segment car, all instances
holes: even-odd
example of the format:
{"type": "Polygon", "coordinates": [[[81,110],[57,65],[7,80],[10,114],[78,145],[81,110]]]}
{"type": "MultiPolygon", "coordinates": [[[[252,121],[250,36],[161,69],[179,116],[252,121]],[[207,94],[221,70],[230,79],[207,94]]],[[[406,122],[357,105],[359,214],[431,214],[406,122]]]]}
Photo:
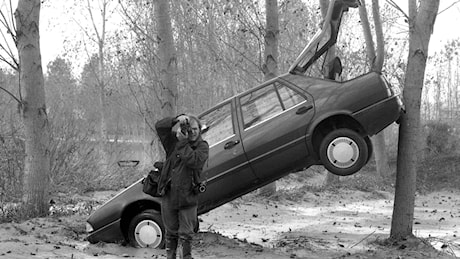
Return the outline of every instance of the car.
{"type": "MultiPolygon", "coordinates": [[[[353,79],[341,82],[332,79],[308,76],[304,74],[335,44],[342,14],[352,7],[357,7],[357,1],[349,0],[333,0],[321,29],[313,38],[301,53],[288,72],[244,92],[227,99],[200,114],[199,118],[203,123],[203,137],[210,145],[209,157],[202,174],[207,183],[206,192],[199,194],[198,214],[202,214],[285,176],[295,170],[302,169],[315,165],[323,165],[328,171],[341,176],[351,175],[360,170],[370,159],[372,152],[370,137],[378,133],[398,119],[404,110],[399,88],[391,85],[380,72],[370,72],[353,79]]],[[[94,243],[100,241],[110,242],[127,241],[137,247],[161,247],[164,243],[164,229],[161,217],[161,198],[149,196],[142,191],[142,178],[93,211],[87,220],[88,241],[94,243]]]]}

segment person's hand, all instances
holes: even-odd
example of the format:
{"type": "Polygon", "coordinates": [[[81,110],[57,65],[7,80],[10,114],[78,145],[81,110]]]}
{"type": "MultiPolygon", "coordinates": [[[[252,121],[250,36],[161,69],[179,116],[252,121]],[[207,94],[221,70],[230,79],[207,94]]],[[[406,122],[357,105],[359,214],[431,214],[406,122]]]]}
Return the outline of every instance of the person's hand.
{"type": "Polygon", "coordinates": [[[189,117],[186,115],[181,115],[176,118],[178,122],[182,124],[183,123],[187,123],[185,122],[189,121],[189,117]]]}

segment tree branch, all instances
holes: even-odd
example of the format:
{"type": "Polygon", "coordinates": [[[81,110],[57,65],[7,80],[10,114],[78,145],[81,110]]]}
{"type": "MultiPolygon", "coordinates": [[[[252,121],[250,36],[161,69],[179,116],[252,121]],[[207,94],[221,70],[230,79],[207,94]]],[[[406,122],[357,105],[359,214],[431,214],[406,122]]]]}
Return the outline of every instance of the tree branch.
{"type": "MultiPolygon", "coordinates": [[[[127,8],[119,1],[119,4],[122,10],[123,15],[124,13],[124,18],[126,18],[128,19],[130,24],[141,33],[144,37],[148,38],[151,42],[157,43],[159,42],[152,37],[151,37],[149,33],[146,33],[144,29],[140,28],[140,26],[136,23],[135,19],[132,18],[128,12],[127,8]]],[[[137,31],[134,32],[137,34],[139,34],[135,32],[137,31]]],[[[125,20],[126,22],[126,19],[125,20]]]]}
{"type": "Polygon", "coordinates": [[[396,9],[400,11],[408,20],[409,18],[409,16],[400,8],[402,7],[400,7],[392,0],[387,0],[388,3],[396,9]]]}
{"type": "Polygon", "coordinates": [[[438,12],[437,16],[438,15],[449,9],[453,6],[459,3],[460,1],[460,0],[457,0],[457,1],[453,3],[444,9],[439,12],[438,12]]]}
{"type": "Polygon", "coordinates": [[[0,86],[0,89],[4,91],[9,95],[20,104],[22,105],[22,101],[19,99],[13,94],[8,90],[0,86]]]}
{"type": "MultiPolygon", "coordinates": [[[[87,0],[88,11],[90,16],[93,27],[95,31],[98,42],[102,39],[101,38],[99,34],[99,32],[96,25],[91,9],[91,6],[89,0],[87,0]]],[[[102,18],[105,19],[105,17],[102,18]]]]}
{"type": "MultiPolygon", "coordinates": [[[[8,42],[8,38],[3,31],[0,31],[1,36],[3,39],[3,43],[0,43],[0,49],[4,51],[7,55],[0,55],[0,60],[6,63],[15,70],[18,71],[19,69],[19,63],[13,51],[8,42]],[[8,58],[12,60],[8,62],[8,58]]],[[[6,33],[10,34],[13,41],[16,45],[17,40],[16,35],[16,31],[15,22],[13,18],[13,13],[11,0],[9,2],[9,9],[10,15],[6,15],[6,13],[0,10],[0,26],[2,26],[6,29],[6,33]],[[11,18],[11,21],[8,19],[11,18]]]]}

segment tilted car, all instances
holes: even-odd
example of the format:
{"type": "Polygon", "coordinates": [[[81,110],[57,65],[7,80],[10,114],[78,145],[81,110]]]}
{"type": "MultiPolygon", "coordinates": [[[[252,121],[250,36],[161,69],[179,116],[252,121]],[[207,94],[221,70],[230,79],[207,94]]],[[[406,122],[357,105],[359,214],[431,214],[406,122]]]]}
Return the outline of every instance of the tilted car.
{"type": "MultiPolygon", "coordinates": [[[[348,0],[332,0],[321,30],[314,36],[287,73],[228,99],[200,114],[199,117],[205,125],[203,136],[210,146],[210,156],[202,174],[207,181],[207,190],[199,195],[199,204],[198,213],[202,214],[278,179],[297,169],[305,168],[314,165],[322,165],[332,173],[343,176],[352,174],[360,170],[368,161],[372,153],[372,146],[369,137],[378,133],[398,119],[403,109],[399,89],[393,88],[381,74],[372,72],[344,82],[328,79],[305,76],[306,71],[335,44],[342,14],[350,7],[357,7],[357,2],[348,0]]],[[[161,198],[152,197],[142,192],[142,178],[108,201],[93,213],[87,220],[88,241],[93,242],[101,241],[112,242],[124,240],[137,247],[160,247],[165,239],[160,207],[161,198]]]]}

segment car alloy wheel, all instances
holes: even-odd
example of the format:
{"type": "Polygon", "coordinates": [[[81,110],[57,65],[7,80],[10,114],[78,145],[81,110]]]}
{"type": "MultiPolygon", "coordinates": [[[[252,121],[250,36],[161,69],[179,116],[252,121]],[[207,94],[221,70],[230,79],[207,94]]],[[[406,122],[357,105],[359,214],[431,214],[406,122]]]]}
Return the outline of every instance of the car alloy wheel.
{"type": "Polygon", "coordinates": [[[138,247],[160,248],[164,243],[164,230],[160,214],[153,210],[146,210],[135,216],[131,221],[128,232],[129,241],[133,246],[138,247]]]}
{"type": "Polygon", "coordinates": [[[334,174],[342,176],[350,175],[360,170],[368,161],[368,146],[364,138],[354,131],[346,128],[342,128],[333,131],[326,135],[321,144],[320,149],[320,159],[327,170],[334,174]]]}

